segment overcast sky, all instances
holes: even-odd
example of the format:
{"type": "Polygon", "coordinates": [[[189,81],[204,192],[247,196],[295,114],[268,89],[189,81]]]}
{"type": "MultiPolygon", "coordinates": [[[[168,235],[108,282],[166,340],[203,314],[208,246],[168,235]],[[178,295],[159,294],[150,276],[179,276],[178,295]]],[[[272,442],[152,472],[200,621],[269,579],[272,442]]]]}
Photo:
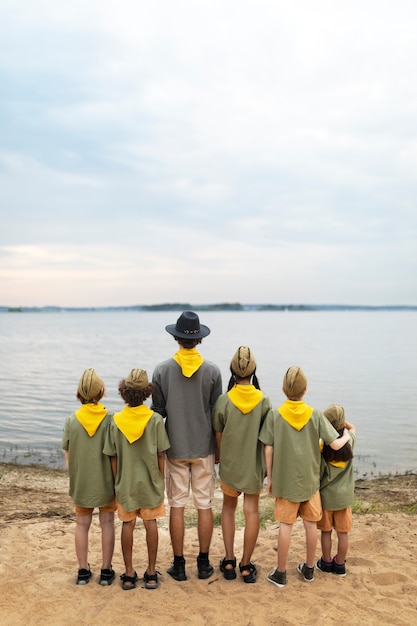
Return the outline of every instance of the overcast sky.
{"type": "Polygon", "coordinates": [[[417,3],[413,0],[285,0],[70,0],[2,0],[0,7],[0,305],[106,306],[176,302],[203,303],[417,304],[417,3]]]}

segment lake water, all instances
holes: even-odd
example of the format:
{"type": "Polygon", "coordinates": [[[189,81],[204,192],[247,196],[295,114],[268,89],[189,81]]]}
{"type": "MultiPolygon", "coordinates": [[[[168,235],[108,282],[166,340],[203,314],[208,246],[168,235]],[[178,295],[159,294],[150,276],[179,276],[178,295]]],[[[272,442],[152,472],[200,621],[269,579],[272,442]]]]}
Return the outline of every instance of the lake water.
{"type": "MultiPolygon", "coordinates": [[[[347,419],[356,425],[355,469],[357,478],[378,476],[382,474],[417,471],[417,407],[416,398],[417,376],[417,311],[259,312],[199,312],[201,322],[211,328],[211,335],[204,339],[199,349],[204,357],[217,363],[222,370],[224,391],[228,383],[230,359],[239,345],[250,345],[257,361],[257,372],[261,386],[276,408],[284,399],[281,389],[283,375],[289,366],[295,364],[302,367],[308,378],[308,390],[305,400],[314,407],[324,410],[331,402],[344,406],[347,419]]],[[[110,410],[119,410],[123,405],[117,391],[118,382],[134,367],[146,368],[150,379],[156,363],[173,355],[178,346],[165,329],[165,325],[175,322],[180,313],[174,312],[100,312],[0,313],[0,462],[37,463],[56,468],[64,467],[60,446],[63,424],[67,415],[80,406],[75,396],[79,379],[85,368],[94,367],[106,383],[107,393],[104,402],[110,410]]]]}

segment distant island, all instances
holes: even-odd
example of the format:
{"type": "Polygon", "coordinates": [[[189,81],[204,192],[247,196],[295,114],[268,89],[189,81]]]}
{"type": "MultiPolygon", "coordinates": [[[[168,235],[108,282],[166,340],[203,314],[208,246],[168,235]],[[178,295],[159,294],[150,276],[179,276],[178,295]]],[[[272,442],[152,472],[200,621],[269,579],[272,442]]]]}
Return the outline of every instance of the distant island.
{"type": "Polygon", "coordinates": [[[96,312],[123,311],[144,312],[177,311],[191,310],[196,311],[231,311],[236,312],[243,311],[367,311],[417,311],[417,305],[320,305],[298,304],[255,304],[223,303],[203,305],[186,303],[162,303],[164,304],[144,305],[118,306],[96,307],[68,307],[52,306],[32,307],[18,306],[20,307],[0,306],[0,313],[38,313],[48,312],[52,313],[57,312],[86,312],[91,311],[96,312]]]}

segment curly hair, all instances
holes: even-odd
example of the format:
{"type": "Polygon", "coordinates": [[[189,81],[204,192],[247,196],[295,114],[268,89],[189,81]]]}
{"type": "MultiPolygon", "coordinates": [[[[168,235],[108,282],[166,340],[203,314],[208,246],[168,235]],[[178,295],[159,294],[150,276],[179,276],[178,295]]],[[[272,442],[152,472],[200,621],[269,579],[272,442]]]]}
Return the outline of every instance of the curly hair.
{"type": "Polygon", "coordinates": [[[139,406],[152,394],[154,386],[153,383],[149,383],[148,386],[142,389],[135,389],[131,387],[126,386],[124,379],[119,382],[118,391],[122,398],[129,406],[134,407],[139,406]]]}

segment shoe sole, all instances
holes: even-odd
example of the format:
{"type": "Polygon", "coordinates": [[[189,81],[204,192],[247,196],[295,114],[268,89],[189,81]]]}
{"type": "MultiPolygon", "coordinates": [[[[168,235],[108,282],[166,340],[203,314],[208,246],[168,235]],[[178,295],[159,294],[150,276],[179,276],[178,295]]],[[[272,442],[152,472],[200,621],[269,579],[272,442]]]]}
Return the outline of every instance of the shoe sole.
{"type": "Polygon", "coordinates": [[[267,581],[271,583],[280,588],[282,588],[286,586],[286,583],[279,583],[269,577],[269,574],[267,577],[267,581]]]}

